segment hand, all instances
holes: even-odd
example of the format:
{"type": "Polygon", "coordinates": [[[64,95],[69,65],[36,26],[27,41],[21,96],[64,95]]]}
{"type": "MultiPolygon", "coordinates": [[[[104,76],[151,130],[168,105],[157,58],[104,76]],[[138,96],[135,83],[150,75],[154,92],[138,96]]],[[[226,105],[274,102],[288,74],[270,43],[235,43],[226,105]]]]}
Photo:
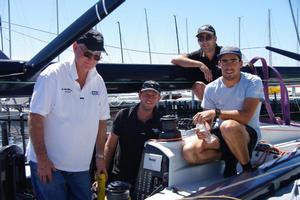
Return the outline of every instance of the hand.
{"type": "Polygon", "coordinates": [[[213,78],[211,71],[206,65],[202,63],[200,69],[204,74],[205,79],[209,82],[210,82],[214,79],[213,78]]]}
{"type": "Polygon", "coordinates": [[[208,131],[202,131],[196,130],[196,134],[198,138],[198,139],[202,139],[206,141],[205,138],[206,138],[209,136],[207,135],[211,133],[208,131]]]}
{"type": "Polygon", "coordinates": [[[213,120],[215,116],[215,111],[213,110],[204,110],[206,111],[199,112],[194,115],[193,119],[193,123],[195,124],[199,123],[203,123],[207,121],[213,120]]]}
{"type": "Polygon", "coordinates": [[[38,160],[37,165],[37,172],[40,179],[43,183],[48,183],[52,181],[52,172],[55,171],[56,171],[56,169],[53,164],[52,161],[47,158],[43,158],[45,159],[38,160]]]}
{"type": "Polygon", "coordinates": [[[107,179],[108,175],[108,172],[107,174],[106,168],[105,159],[96,159],[96,167],[97,169],[96,174],[99,175],[102,173],[104,173],[107,179]]]}

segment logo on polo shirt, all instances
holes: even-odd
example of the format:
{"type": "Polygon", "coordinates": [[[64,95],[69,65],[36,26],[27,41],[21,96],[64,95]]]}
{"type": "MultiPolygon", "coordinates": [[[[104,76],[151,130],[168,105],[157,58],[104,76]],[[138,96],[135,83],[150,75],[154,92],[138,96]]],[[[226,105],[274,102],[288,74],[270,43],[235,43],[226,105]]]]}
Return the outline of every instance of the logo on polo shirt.
{"type": "Polygon", "coordinates": [[[71,93],[72,91],[72,89],[68,88],[61,88],[62,91],[66,93],[71,93]]]}
{"type": "Polygon", "coordinates": [[[94,95],[99,95],[99,92],[97,91],[91,91],[91,94],[94,95]]]}

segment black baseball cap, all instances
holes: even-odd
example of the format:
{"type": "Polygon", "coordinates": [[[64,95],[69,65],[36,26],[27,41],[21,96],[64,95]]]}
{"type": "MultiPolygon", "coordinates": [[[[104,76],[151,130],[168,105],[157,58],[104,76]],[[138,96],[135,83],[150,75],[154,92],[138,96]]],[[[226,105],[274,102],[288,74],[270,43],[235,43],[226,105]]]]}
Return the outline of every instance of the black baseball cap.
{"type": "Polygon", "coordinates": [[[77,41],[77,43],[79,43],[84,44],[87,48],[88,49],[92,51],[101,51],[106,52],[104,48],[104,40],[103,35],[99,32],[93,29],[92,29],[80,37],[79,38],[77,41]]]}
{"type": "Polygon", "coordinates": [[[199,35],[199,34],[204,33],[213,34],[211,35],[216,35],[216,32],[214,28],[212,28],[214,27],[208,24],[205,25],[202,25],[198,30],[196,37],[200,36],[199,35]]]}
{"type": "Polygon", "coordinates": [[[160,84],[158,82],[151,80],[147,80],[149,81],[145,81],[142,86],[141,91],[145,91],[150,90],[157,92],[159,95],[161,91],[161,89],[160,84]]]}
{"type": "Polygon", "coordinates": [[[242,58],[242,54],[239,48],[230,46],[226,46],[228,47],[222,47],[219,54],[217,56],[219,60],[223,55],[228,54],[233,54],[237,55],[240,59],[242,58]]]}

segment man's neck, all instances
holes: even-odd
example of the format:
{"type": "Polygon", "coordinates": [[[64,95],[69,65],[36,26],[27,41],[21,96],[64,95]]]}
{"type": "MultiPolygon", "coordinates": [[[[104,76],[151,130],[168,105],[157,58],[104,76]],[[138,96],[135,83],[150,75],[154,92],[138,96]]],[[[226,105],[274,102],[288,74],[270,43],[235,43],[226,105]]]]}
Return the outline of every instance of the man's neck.
{"type": "Polygon", "coordinates": [[[87,75],[88,75],[88,71],[83,70],[81,67],[76,64],[76,69],[78,77],[78,79],[76,80],[80,85],[81,89],[82,89],[86,81],[87,75]]]}
{"type": "Polygon", "coordinates": [[[216,48],[216,47],[212,48],[207,50],[208,51],[203,51],[204,55],[210,60],[212,60],[215,54],[216,48]]]}
{"type": "Polygon", "coordinates": [[[240,81],[241,77],[241,74],[238,78],[227,80],[229,79],[225,79],[223,76],[222,79],[223,83],[226,87],[231,88],[232,87],[240,81]]]}
{"type": "Polygon", "coordinates": [[[137,111],[137,116],[140,121],[145,122],[152,118],[153,112],[153,110],[144,109],[140,104],[137,111]]]}

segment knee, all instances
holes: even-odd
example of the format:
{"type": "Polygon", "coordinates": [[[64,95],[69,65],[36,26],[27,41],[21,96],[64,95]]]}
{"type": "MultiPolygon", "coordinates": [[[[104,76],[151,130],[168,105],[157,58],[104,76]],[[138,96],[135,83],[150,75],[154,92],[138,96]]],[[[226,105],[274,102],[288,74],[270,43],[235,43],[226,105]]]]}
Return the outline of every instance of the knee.
{"type": "Polygon", "coordinates": [[[200,81],[198,81],[194,83],[192,87],[193,90],[196,91],[204,91],[206,85],[204,85],[206,84],[200,81]]]}
{"type": "Polygon", "coordinates": [[[201,154],[203,151],[204,150],[202,145],[201,144],[197,144],[197,142],[199,142],[202,140],[198,140],[196,141],[191,141],[183,145],[182,154],[184,160],[190,164],[197,164],[201,163],[201,154]]]}
{"type": "Polygon", "coordinates": [[[234,120],[227,120],[225,121],[221,124],[220,129],[224,139],[228,138],[235,137],[238,129],[239,129],[240,124],[234,120]]]}

